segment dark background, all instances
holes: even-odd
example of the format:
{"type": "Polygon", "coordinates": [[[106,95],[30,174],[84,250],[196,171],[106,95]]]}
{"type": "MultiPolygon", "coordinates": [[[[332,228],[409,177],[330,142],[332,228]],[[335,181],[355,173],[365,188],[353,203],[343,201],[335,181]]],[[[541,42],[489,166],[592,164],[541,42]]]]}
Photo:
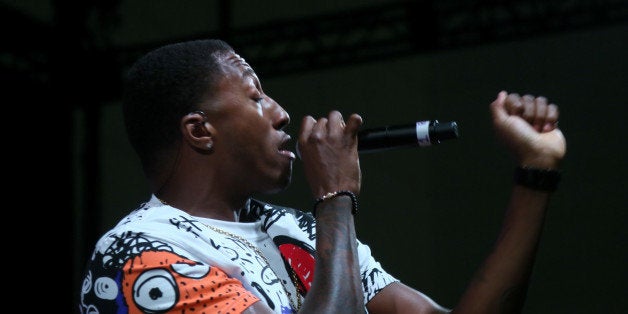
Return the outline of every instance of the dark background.
{"type": "MultiPolygon", "coordinates": [[[[121,74],[139,55],[164,43],[216,36],[227,40],[258,71],[264,90],[292,114],[290,133],[295,136],[304,114],[319,116],[337,108],[344,114],[361,113],[367,128],[430,119],[459,122],[461,138],[435,146],[362,155],[363,187],[356,221],[359,239],[370,246],[376,258],[396,277],[424,292],[444,306],[453,307],[474,272],[490,250],[497,233],[511,183],[513,164],[491,131],[488,106],[500,90],[546,96],[561,107],[560,126],[567,139],[568,155],[563,163],[564,179],[551,202],[524,313],[622,313],[627,307],[627,214],[626,119],[628,100],[628,1],[333,1],[79,1],[0,1],[2,24],[2,85],[8,96],[19,98],[13,107],[23,114],[10,116],[22,129],[36,134],[18,142],[37,145],[37,151],[51,156],[30,162],[24,169],[37,174],[37,184],[25,176],[16,181],[30,192],[27,204],[33,204],[37,221],[54,227],[55,233],[35,234],[57,247],[43,260],[31,260],[45,272],[48,258],[63,263],[52,271],[71,286],[54,307],[76,311],[82,268],[97,237],[150,195],[137,160],[125,137],[119,104],[121,74]]],[[[283,193],[258,198],[308,210],[313,201],[297,160],[292,185],[283,193]]]]}

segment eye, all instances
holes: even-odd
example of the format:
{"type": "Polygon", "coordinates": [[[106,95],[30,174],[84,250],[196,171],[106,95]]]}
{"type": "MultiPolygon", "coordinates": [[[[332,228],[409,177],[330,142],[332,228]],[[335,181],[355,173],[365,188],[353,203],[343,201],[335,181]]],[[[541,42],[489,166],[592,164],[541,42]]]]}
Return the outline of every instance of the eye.
{"type": "Polygon", "coordinates": [[[251,98],[258,106],[262,106],[262,104],[265,98],[263,95],[264,94],[256,94],[251,98]]]}

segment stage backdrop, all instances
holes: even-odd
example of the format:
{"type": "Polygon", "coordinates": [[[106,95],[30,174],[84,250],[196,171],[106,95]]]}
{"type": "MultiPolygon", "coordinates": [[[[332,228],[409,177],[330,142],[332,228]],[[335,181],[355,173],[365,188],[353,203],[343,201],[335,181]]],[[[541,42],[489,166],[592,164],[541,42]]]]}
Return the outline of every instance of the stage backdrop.
{"type": "MultiPolygon", "coordinates": [[[[445,51],[265,79],[261,77],[263,89],[290,113],[292,122],[288,130],[295,138],[303,115],[309,114],[318,117],[336,108],[346,115],[356,112],[362,115],[365,128],[430,119],[458,122],[461,138],[435,146],[362,155],[363,188],[359,197],[360,208],[356,220],[358,235],[388,271],[404,282],[423,291],[444,306],[453,306],[495,241],[512,181],[513,164],[492,133],[488,106],[500,90],[546,96],[561,107],[560,126],[567,138],[568,150],[563,166],[564,178],[551,203],[524,313],[619,313],[627,307],[627,214],[626,119],[628,112],[627,26],[578,31],[532,39],[445,51]]],[[[114,102],[103,108],[101,140],[103,214],[98,228],[103,232],[149,196],[138,161],[125,138],[119,103],[114,102]]],[[[307,210],[311,208],[313,199],[305,182],[301,163],[297,160],[294,165],[293,184],[283,193],[276,195],[258,195],[261,199],[307,210]]],[[[74,117],[80,128],[82,116],[78,111],[74,117]]],[[[77,152],[82,143],[79,130],[77,152]]],[[[79,184],[82,175],[76,174],[79,184]]]]}

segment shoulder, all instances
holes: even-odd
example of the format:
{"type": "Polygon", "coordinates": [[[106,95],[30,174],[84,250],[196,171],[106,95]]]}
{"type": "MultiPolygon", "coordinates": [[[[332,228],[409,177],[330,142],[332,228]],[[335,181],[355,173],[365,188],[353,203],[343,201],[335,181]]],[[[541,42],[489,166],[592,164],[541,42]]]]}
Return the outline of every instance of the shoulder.
{"type": "Polygon", "coordinates": [[[101,236],[95,246],[94,255],[100,254],[112,257],[112,261],[119,260],[126,260],[130,257],[145,251],[170,251],[181,250],[185,245],[178,246],[177,243],[190,243],[190,238],[199,238],[201,234],[200,223],[188,214],[173,207],[147,203],[143,203],[124,217],[114,226],[101,236]]]}

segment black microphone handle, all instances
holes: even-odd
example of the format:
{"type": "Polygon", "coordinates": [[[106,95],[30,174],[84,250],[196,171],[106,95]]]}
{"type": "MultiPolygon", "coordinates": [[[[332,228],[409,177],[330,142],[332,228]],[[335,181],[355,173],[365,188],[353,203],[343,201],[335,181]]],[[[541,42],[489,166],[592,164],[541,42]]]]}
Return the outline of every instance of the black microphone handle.
{"type": "MultiPolygon", "coordinates": [[[[459,137],[458,124],[454,122],[439,123],[438,120],[425,120],[408,124],[387,126],[370,129],[365,129],[358,132],[358,149],[359,153],[370,153],[415,146],[422,147],[438,144],[443,140],[456,139],[459,137]]],[[[297,141],[296,146],[296,154],[300,159],[300,153],[297,141]]]]}
{"type": "Polygon", "coordinates": [[[442,140],[457,139],[459,136],[459,132],[457,122],[451,122],[439,123],[438,120],[426,120],[424,121],[418,121],[414,123],[399,125],[387,126],[362,130],[358,132],[358,151],[361,153],[369,153],[409,147],[423,147],[441,143],[442,140]]]}

